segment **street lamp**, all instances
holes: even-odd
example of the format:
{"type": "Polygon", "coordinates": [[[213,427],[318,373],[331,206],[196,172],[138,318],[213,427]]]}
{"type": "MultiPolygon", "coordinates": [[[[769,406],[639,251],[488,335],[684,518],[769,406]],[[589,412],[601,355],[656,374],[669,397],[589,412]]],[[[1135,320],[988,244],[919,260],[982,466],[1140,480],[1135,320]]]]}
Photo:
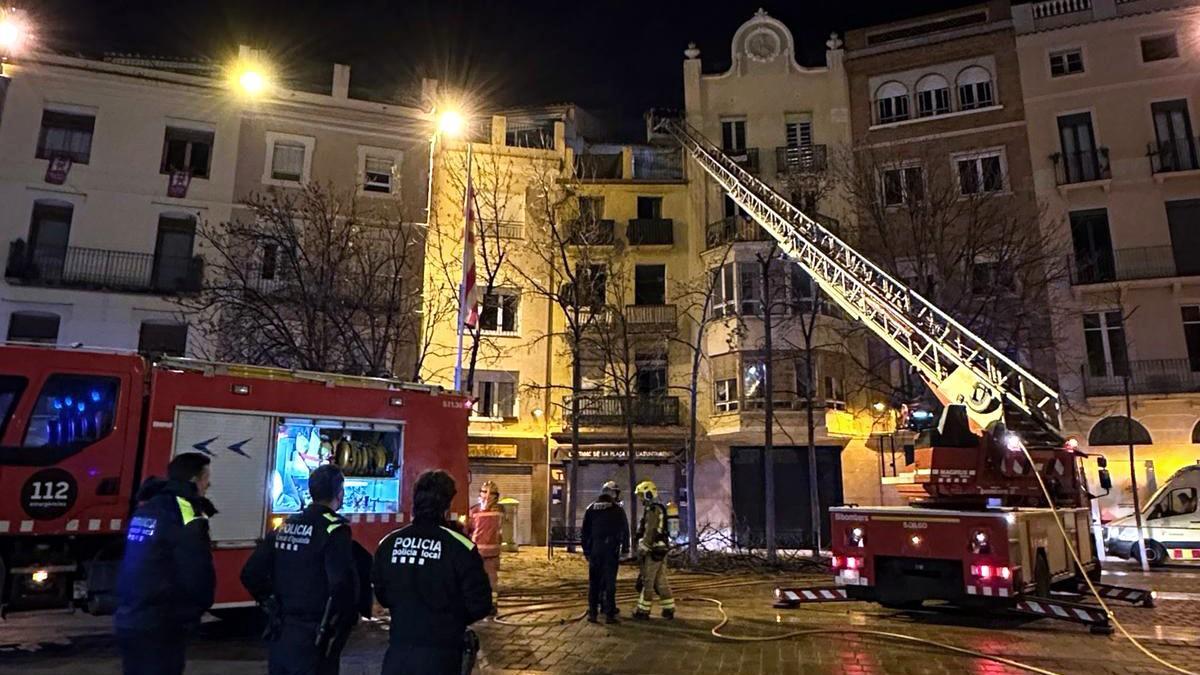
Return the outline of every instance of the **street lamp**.
{"type": "Polygon", "coordinates": [[[437,124],[439,134],[449,137],[456,138],[462,135],[466,126],[466,120],[462,113],[453,109],[443,111],[439,116],[437,124]]]}
{"type": "Polygon", "coordinates": [[[0,7],[0,61],[5,60],[19,54],[28,48],[32,40],[31,26],[24,12],[11,7],[0,7]]]}
{"type": "Polygon", "coordinates": [[[267,63],[260,59],[243,54],[228,70],[229,85],[232,90],[242,97],[249,99],[258,99],[268,94],[274,84],[274,78],[271,69],[267,63]]]}

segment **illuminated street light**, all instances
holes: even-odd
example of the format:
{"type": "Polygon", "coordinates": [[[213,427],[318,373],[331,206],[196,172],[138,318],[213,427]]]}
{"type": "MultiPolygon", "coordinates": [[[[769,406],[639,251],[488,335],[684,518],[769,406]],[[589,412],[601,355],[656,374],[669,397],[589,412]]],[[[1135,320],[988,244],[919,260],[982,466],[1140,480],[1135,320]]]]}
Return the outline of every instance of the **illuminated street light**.
{"type": "Polygon", "coordinates": [[[6,9],[0,6],[0,58],[7,58],[18,54],[27,48],[31,40],[31,27],[24,13],[13,8],[6,9]]]}
{"type": "Polygon", "coordinates": [[[463,115],[458,111],[451,109],[441,113],[438,119],[438,132],[444,136],[451,137],[456,137],[461,136],[466,126],[466,121],[463,115]]]}
{"type": "Polygon", "coordinates": [[[243,91],[251,95],[256,96],[262,93],[265,88],[266,84],[265,78],[260,72],[249,70],[240,75],[238,82],[243,91]]]}
{"type": "Polygon", "coordinates": [[[240,56],[234,64],[228,70],[230,88],[245,98],[254,99],[261,98],[267,94],[274,85],[272,70],[266,62],[253,56],[253,51],[249,50],[240,56]]]}

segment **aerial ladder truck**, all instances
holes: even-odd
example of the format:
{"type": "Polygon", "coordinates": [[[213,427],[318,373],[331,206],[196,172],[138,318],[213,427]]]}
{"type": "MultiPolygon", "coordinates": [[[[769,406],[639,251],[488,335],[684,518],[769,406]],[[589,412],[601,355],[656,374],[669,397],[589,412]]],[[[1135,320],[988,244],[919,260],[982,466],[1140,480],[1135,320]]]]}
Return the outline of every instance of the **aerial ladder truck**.
{"type": "MultiPolygon", "coordinates": [[[[1148,606],[1153,603],[1153,592],[1099,584],[1100,566],[1091,525],[1090,495],[1076,440],[1063,437],[1058,393],[912,289],[896,279],[751,174],[678,116],[665,115],[654,118],[652,128],[675,139],[692,160],[755,222],[776,241],[784,256],[801,267],[828,298],[906,360],[944,406],[938,426],[919,435],[912,462],[891,482],[909,505],[897,507],[846,506],[830,508],[834,586],[776,589],[776,607],[791,607],[813,602],[868,600],[893,608],[915,608],[929,601],[1023,613],[1083,623],[1096,632],[1111,632],[1107,614],[1095,606],[1051,596],[1053,590],[1081,591],[1087,575],[1102,596],[1148,606]]],[[[1107,490],[1111,484],[1102,456],[1098,459],[1100,486],[1107,490]]]]}

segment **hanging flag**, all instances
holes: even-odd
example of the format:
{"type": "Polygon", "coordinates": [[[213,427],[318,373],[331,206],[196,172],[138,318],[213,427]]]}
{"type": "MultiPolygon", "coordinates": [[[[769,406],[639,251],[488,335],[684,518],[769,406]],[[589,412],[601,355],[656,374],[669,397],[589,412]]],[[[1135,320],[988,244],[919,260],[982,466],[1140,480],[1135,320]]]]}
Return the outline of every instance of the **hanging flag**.
{"type": "Polygon", "coordinates": [[[479,291],[476,282],[475,247],[475,218],[474,205],[475,199],[470,168],[468,171],[464,210],[465,211],[464,226],[463,275],[461,285],[461,300],[460,315],[462,326],[472,329],[476,327],[478,320],[479,291]]]}

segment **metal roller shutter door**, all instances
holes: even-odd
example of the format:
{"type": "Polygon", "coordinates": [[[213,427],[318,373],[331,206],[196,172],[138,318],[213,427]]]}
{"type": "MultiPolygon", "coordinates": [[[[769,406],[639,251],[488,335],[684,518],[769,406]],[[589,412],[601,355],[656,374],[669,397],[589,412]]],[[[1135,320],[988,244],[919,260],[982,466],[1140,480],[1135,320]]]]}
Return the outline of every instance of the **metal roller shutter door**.
{"type": "Polygon", "coordinates": [[[476,465],[471,467],[470,495],[472,506],[477,503],[479,489],[484,482],[491,480],[498,485],[502,498],[510,497],[520,502],[516,525],[515,536],[519,545],[526,545],[532,543],[532,471],[530,466],[512,466],[476,465]]]}
{"type": "MultiPolygon", "coordinates": [[[[592,463],[581,466],[578,479],[579,509],[580,519],[585,508],[598,498],[603,483],[609,480],[615,480],[622,490],[622,500],[627,501],[632,491],[628,486],[628,469],[626,465],[613,463],[592,463]]],[[[659,490],[659,499],[664,502],[675,500],[675,468],[673,464],[651,464],[638,462],[636,468],[636,478],[638,482],[649,479],[655,482],[659,490]]]]}

